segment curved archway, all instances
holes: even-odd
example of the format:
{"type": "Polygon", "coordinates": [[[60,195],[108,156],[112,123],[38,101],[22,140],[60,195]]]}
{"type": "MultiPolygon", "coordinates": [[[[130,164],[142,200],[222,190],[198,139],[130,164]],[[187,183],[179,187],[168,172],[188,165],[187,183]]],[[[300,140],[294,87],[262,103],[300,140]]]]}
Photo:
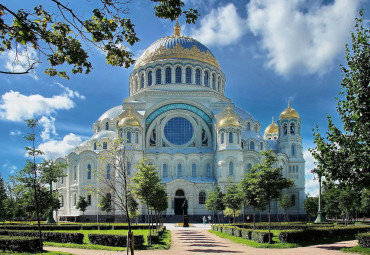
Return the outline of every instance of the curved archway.
{"type": "Polygon", "coordinates": [[[183,210],[182,206],[185,200],[185,193],[182,189],[178,189],[177,191],[176,189],[174,200],[174,211],[175,215],[181,215],[183,214],[183,210]]]}

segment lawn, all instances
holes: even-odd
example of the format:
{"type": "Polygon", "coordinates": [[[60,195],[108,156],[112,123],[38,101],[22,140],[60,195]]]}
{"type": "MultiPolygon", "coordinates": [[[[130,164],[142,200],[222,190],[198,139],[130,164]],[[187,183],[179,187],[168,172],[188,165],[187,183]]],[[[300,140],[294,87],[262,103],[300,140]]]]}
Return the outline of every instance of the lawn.
{"type": "Polygon", "coordinates": [[[340,251],[344,252],[360,254],[370,255],[370,248],[364,248],[359,245],[351,248],[344,248],[340,250],[340,251]]]}

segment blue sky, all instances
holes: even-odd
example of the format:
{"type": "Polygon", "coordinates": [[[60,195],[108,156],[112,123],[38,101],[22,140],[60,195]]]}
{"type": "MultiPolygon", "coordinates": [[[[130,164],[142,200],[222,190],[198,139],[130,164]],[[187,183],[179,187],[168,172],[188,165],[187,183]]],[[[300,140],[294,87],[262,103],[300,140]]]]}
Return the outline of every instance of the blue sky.
{"type": "MultiPolygon", "coordinates": [[[[201,15],[195,25],[187,25],[181,17],[182,34],[196,38],[208,47],[216,57],[226,77],[225,95],[231,99],[236,105],[249,111],[261,124],[264,130],[271,122],[272,116],[276,121],[290,98],[292,108],[296,109],[301,116],[304,153],[306,161],[306,191],[313,195],[317,194],[317,186],[308,170],[313,169],[313,160],[307,150],[313,147],[312,130],[317,124],[324,133],[327,126],[326,114],[331,115],[336,123],[340,124],[336,109],[335,98],[338,94],[342,77],[339,64],[344,64],[344,44],[350,41],[350,33],[353,29],[354,21],[360,8],[365,8],[365,20],[369,25],[369,0],[337,0],[331,1],[309,0],[253,0],[247,1],[185,0],[186,6],[198,9],[201,15]]],[[[2,150],[0,156],[0,172],[5,179],[24,166],[26,158],[24,147],[30,145],[22,138],[28,131],[23,120],[30,118],[40,118],[37,143],[40,149],[45,151],[47,157],[54,158],[63,155],[76,145],[92,136],[92,124],[107,110],[121,103],[128,95],[128,79],[132,68],[128,69],[110,66],[105,63],[104,53],[96,49],[91,49],[90,54],[94,68],[89,75],[71,75],[71,79],[67,80],[48,76],[43,73],[45,63],[39,64],[33,74],[12,76],[0,74],[0,138],[2,150]]],[[[173,23],[167,20],[161,20],[155,17],[152,3],[146,0],[137,0],[130,3],[128,16],[134,21],[137,36],[142,40],[129,48],[137,57],[153,42],[159,38],[173,34],[173,23]]],[[[19,69],[23,67],[12,65],[14,52],[0,53],[0,70],[19,69]]],[[[44,1],[28,1],[14,0],[5,4],[13,9],[31,9],[33,4],[42,4],[48,7],[44,1]]],[[[70,6],[78,10],[81,15],[86,15],[93,6],[95,1],[71,1],[70,6]]]]}

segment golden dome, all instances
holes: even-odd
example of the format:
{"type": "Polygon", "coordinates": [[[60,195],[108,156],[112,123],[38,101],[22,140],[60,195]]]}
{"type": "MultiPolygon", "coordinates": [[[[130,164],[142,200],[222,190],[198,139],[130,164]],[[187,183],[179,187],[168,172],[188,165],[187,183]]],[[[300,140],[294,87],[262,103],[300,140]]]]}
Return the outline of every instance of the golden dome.
{"type": "Polygon", "coordinates": [[[128,111],[128,116],[127,116],[123,118],[119,121],[118,127],[129,126],[140,126],[140,122],[133,116],[131,114],[131,108],[128,109],[129,113],[128,111]]]}
{"type": "Polygon", "coordinates": [[[274,119],[272,117],[272,123],[268,126],[266,128],[264,134],[274,134],[278,133],[278,126],[274,123],[274,119]]]}
{"type": "Polygon", "coordinates": [[[218,126],[219,127],[226,127],[230,126],[241,127],[240,123],[239,122],[235,117],[231,116],[230,112],[231,108],[229,107],[227,107],[228,112],[226,116],[219,121],[218,126]]]}
{"type": "Polygon", "coordinates": [[[290,101],[288,101],[288,108],[283,111],[280,115],[280,119],[297,118],[299,118],[299,114],[298,113],[295,109],[291,108],[290,107],[290,101]]]}

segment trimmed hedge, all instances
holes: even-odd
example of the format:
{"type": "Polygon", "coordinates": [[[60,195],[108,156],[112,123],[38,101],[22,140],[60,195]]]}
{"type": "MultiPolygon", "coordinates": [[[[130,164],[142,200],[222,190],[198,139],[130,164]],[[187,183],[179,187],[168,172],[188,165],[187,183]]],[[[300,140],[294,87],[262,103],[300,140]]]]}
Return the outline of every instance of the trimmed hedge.
{"type": "Polygon", "coordinates": [[[361,246],[361,247],[366,248],[370,248],[370,232],[366,233],[358,234],[356,238],[361,246]]]}
{"type": "MultiPolygon", "coordinates": [[[[121,235],[117,235],[97,234],[88,234],[89,241],[93,244],[100,245],[108,246],[125,247],[127,246],[127,236],[121,235]]],[[[135,248],[143,248],[144,246],[144,239],[143,235],[134,235],[134,244],[135,248]]]]}
{"type": "MultiPolygon", "coordinates": [[[[217,231],[231,235],[249,240],[255,241],[261,243],[268,243],[269,241],[269,235],[268,231],[264,230],[257,230],[241,228],[234,226],[230,226],[212,225],[212,230],[217,231]]],[[[274,234],[270,233],[271,237],[271,241],[274,234]]]]}
{"type": "Polygon", "coordinates": [[[43,250],[43,246],[40,247],[39,239],[35,238],[25,237],[4,236],[0,236],[0,248],[4,253],[6,249],[7,250],[15,252],[38,252],[43,250]]]}
{"type": "Polygon", "coordinates": [[[323,240],[331,238],[338,238],[342,239],[351,238],[355,239],[356,234],[370,231],[370,226],[359,226],[355,227],[351,226],[349,227],[341,227],[319,228],[313,228],[302,230],[289,230],[280,232],[279,237],[280,242],[287,243],[300,243],[304,242],[313,241],[323,240]]]}
{"type": "MultiPolygon", "coordinates": [[[[158,244],[160,242],[160,238],[161,238],[166,228],[164,226],[162,227],[156,232],[152,232],[151,237],[151,244],[158,244]]],[[[150,236],[151,235],[147,235],[147,238],[149,244],[150,236]]]]}
{"type": "MultiPolygon", "coordinates": [[[[53,232],[42,232],[42,237],[44,241],[54,242],[61,243],[71,243],[82,244],[83,242],[84,235],[81,233],[73,233],[53,232]]],[[[8,235],[11,236],[19,236],[34,237],[38,237],[38,232],[34,231],[8,231],[8,235]]]]}
{"type": "Polygon", "coordinates": [[[273,234],[268,232],[259,230],[256,230],[251,232],[251,240],[260,243],[268,243],[269,241],[269,234],[270,236],[270,240],[272,241],[273,234]]]}
{"type": "MultiPolygon", "coordinates": [[[[46,231],[51,231],[58,230],[56,231],[63,230],[80,230],[82,226],[78,225],[42,225],[41,228],[41,230],[46,231]]],[[[22,231],[27,230],[38,230],[38,229],[37,225],[3,225],[5,226],[0,226],[0,229],[5,230],[18,230],[22,231]]]]}

